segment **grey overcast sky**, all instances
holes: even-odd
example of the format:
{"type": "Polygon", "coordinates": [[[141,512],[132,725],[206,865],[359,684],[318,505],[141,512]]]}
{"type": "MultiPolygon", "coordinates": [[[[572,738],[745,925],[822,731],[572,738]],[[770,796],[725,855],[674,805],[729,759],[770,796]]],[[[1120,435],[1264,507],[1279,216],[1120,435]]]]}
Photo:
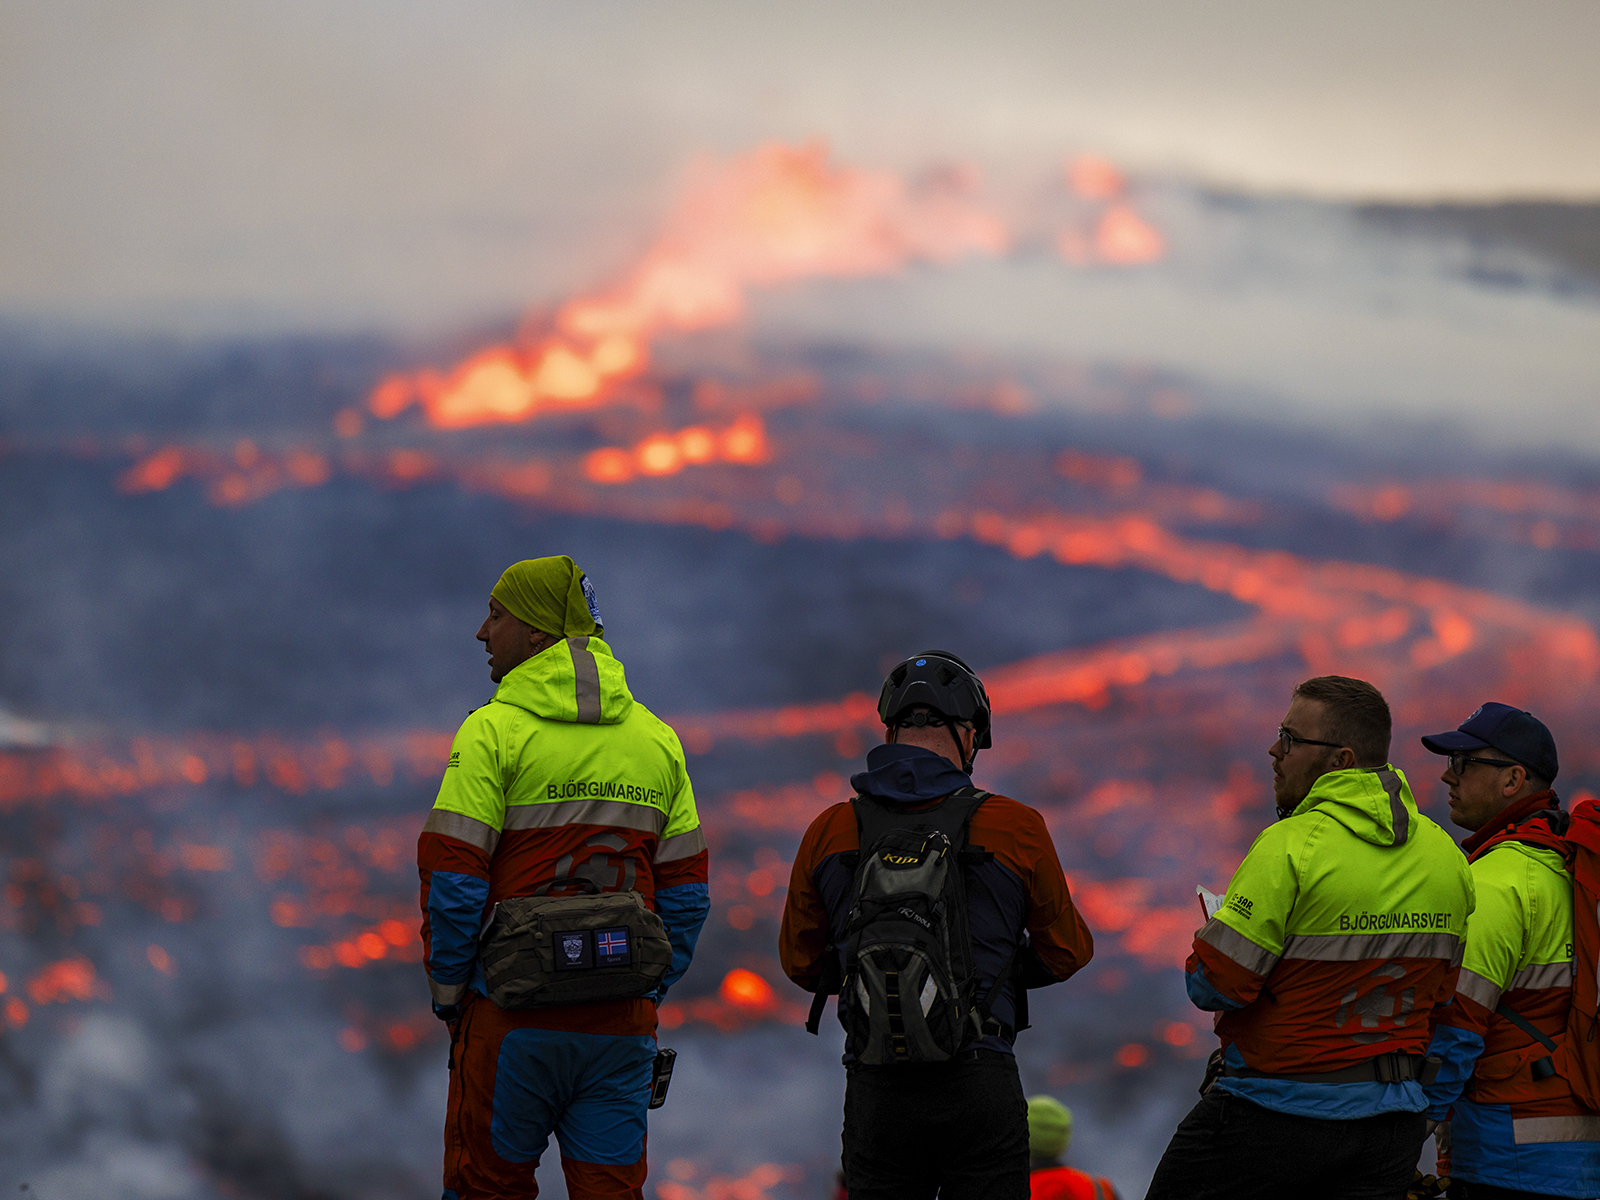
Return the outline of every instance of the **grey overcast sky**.
{"type": "Polygon", "coordinates": [[[765,139],[826,138],[848,163],[909,168],[949,159],[1042,179],[1067,153],[1093,148],[1139,169],[1248,189],[1340,197],[1481,198],[1532,196],[1600,198],[1600,1],[1358,0],[1323,5],[1266,0],[1087,3],[734,3],[598,0],[211,0],[207,2],[0,0],[0,315],[152,329],[433,326],[506,311],[602,279],[642,244],[692,152],[733,153],[765,139]]]}

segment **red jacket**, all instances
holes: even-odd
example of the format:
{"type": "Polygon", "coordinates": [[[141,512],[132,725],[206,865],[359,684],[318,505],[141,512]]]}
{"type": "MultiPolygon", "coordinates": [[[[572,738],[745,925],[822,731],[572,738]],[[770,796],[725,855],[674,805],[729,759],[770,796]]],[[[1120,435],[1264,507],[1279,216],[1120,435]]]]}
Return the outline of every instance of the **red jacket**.
{"type": "Polygon", "coordinates": [[[1067,1166],[1055,1166],[1032,1171],[1030,1176],[1031,1200],[1119,1200],[1116,1190],[1108,1179],[1092,1176],[1067,1166]]]}

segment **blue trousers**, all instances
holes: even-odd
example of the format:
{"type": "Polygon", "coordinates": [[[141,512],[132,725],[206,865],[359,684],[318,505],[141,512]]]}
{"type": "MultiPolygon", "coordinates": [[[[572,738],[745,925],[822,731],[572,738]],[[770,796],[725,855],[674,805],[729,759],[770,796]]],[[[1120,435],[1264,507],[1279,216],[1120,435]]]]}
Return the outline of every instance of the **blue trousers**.
{"type": "Polygon", "coordinates": [[[470,1000],[454,1029],[444,1171],[444,1200],[529,1200],[538,1195],[534,1172],[553,1132],[558,1144],[570,1197],[642,1197],[645,1178],[646,1119],[651,1068],[657,1047],[653,1037],[567,1032],[536,1027],[539,1011],[505,1011],[477,995],[470,1000]]]}

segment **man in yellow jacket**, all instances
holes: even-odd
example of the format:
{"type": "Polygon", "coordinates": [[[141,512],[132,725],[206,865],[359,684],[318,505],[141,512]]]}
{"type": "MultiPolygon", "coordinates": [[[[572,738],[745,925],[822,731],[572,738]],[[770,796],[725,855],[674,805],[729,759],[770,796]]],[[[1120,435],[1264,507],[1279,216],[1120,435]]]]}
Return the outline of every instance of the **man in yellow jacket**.
{"type": "MultiPolygon", "coordinates": [[[[561,556],[514,563],[491,590],[488,615],[476,636],[487,648],[495,696],[467,717],[456,736],[439,794],[418,843],[425,964],[436,1013],[452,1025],[451,1072],[445,1136],[445,1200],[537,1196],[535,1169],[553,1131],[571,1197],[643,1196],[648,1086],[655,1054],[656,1002],[687,968],[709,907],[707,853],[679,740],[673,731],[632,698],[621,666],[606,645],[592,586],[570,558],[561,556]],[[648,996],[528,1009],[502,1009],[490,1000],[478,952],[480,932],[499,901],[560,892],[575,885],[602,892],[636,891],[663,921],[672,949],[671,966],[657,991],[648,996]]],[[[603,957],[598,935],[600,930],[586,953],[603,957]]]]}
{"type": "Polygon", "coordinates": [[[1391,733],[1390,709],[1378,690],[1365,681],[1330,675],[1301,683],[1270,747],[1279,820],[1258,836],[1230,882],[1220,910],[1198,931],[1187,967],[1187,990],[1196,1006],[1219,1014],[1216,1026],[1222,1045],[1200,1102],[1182,1122],[1158,1167],[1148,1197],[1162,1200],[1282,1200],[1283,1196],[1394,1200],[1411,1180],[1426,1133],[1425,1057],[1433,1011],[1453,994],[1473,891],[1465,860],[1444,830],[1419,813],[1404,775],[1387,762],[1391,733]]]}
{"type": "Polygon", "coordinates": [[[1572,997],[1574,946],[1573,885],[1562,855],[1569,816],[1552,789],[1559,768],[1556,744],[1546,725],[1528,712],[1500,703],[1482,704],[1457,730],[1422,738],[1424,748],[1445,757],[1452,823],[1474,832],[1465,841],[1479,901],[1468,926],[1465,956],[1453,1002],[1443,1012],[1430,1051],[1446,1064],[1429,1092],[1431,1119],[1446,1118],[1451,1195],[1478,1200],[1600,1196],[1600,1114],[1585,1109],[1553,1065],[1550,1049],[1565,1034],[1572,997]]]}

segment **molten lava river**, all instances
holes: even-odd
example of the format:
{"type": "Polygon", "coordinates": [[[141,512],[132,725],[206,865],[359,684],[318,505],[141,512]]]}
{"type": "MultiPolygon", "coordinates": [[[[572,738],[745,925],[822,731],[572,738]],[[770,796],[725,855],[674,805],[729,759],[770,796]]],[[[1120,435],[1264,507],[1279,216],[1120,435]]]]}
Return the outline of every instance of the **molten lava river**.
{"type": "MultiPolygon", "coordinates": [[[[0,449],[0,829],[4,830],[0,916],[0,1130],[10,1175],[45,1195],[410,1197],[437,1193],[447,1039],[430,1011],[420,960],[414,848],[458,721],[491,690],[473,634],[498,571],[517,558],[568,552],[587,570],[634,693],[681,734],[711,851],[713,909],[692,968],[661,1010],[662,1041],[680,1052],[670,1101],[651,1118],[651,1194],[667,1200],[824,1196],[833,1182],[843,1081],[837,1025],[805,1035],[803,996],[779,972],[774,945],[791,859],[807,822],[839,799],[877,737],[875,694],[883,670],[918,648],[954,649],[983,673],[995,705],[995,746],[978,758],[976,781],[1044,812],[1097,947],[1094,962],[1069,983],[1037,993],[1019,1051],[1026,1087],[1062,1096],[1076,1111],[1075,1160],[1139,1194],[1214,1045],[1208,1018],[1186,1003],[1180,969],[1199,919],[1194,886],[1219,889],[1272,810],[1267,747],[1295,682],[1314,673],[1355,673],[1383,688],[1397,717],[1394,755],[1430,816],[1447,822],[1437,764],[1416,742],[1492,698],[1532,708],[1557,733],[1568,799],[1600,782],[1594,576],[1600,493],[1580,478],[1529,477],[1481,455],[1466,471],[1429,452],[1203,419],[1204,388],[1149,373],[741,340],[743,291],[806,275],[855,276],[1002,252],[1008,232],[949,181],[917,188],[829,167],[818,151],[771,149],[707,176],[634,274],[446,367],[363,342],[264,344],[73,376],[51,412],[15,419],[0,449]]],[[[1060,234],[1061,269],[1133,270],[1163,250],[1112,174],[1079,163],[1080,224],[1060,234]]]]}

